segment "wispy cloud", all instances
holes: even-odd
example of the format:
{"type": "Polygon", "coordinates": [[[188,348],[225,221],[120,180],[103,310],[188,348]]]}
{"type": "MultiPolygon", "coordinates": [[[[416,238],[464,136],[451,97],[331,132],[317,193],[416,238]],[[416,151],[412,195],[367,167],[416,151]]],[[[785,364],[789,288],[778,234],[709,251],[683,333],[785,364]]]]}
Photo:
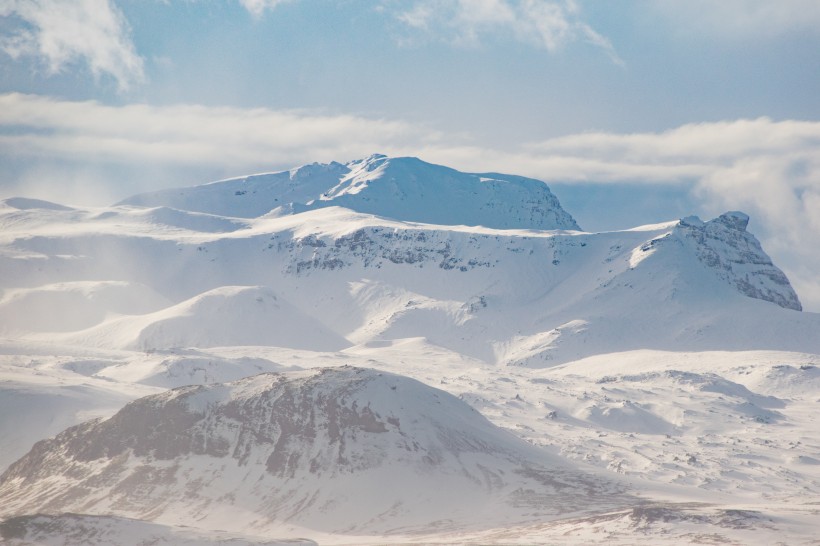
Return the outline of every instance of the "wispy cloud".
{"type": "Polygon", "coordinates": [[[94,101],[68,101],[43,96],[12,93],[0,96],[0,153],[33,157],[66,156],[81,160],[99,158],[125,162],[160,161],[183,165],[201,163],[242,168],[247,164],[353,157],[379,150],[391,153],[416,153],[471,169],[504,169],[549,180],[599,182],[685,183],[698,180],[702,185],[748,161],[788,161],[790,180],[801,186],[813,183],[820,150],[820,121],[776,121],[766,118],[708,123],[688,124],[664,132],[623,134],[602,132],[581,133],[523,145],[515,151],[491,150],[473,145],[467,139],[408,122],[349,115],[329,115],[306,111],[188,105],[154,106],[142,104],[111,106],[94,101]]]}
{"type": "Polygon", "coordinates": [[[573,42],[585,41],[601,48],[616,64],[623,64],[610,41],[582,20],[580,10],[575,0],[416,0],[410,7],[396,11],[397,19],[413,30],[422,32],[428,36],[447,41],[455,45],[471,47],[479,45],[483,40],[499,34],[509,35],[516,40],[554,52],[573,42]]]}
{"type": "MultiPolygon", "coordinates": [[[[105,76],[112,78],[121,92],[145,81],[144,62],[131,38],[130,25],[113,0],[0,0],[0,17],[5,18],[6,35],[0,35],[0,50],[13,59],[33,61],[36,68],[51,76],[83,66],[98,80],[105,76]]],[[[292,0],[236,0],[254,17],[261,17],[266,10],[272,10],[278,5],[292,0]]]]}
{"type": "Polygon", "coordinates": [[[272,10],[278,5],[291,0],[239,0],[239,3],[255,17],[261,17],[266,10],[272,10]]]}
{"type": "Polygon", "coordinates": [[[807,307],[820,310],[820,281],[816,273],[820,268],[820,180],[820,121],[776,121],[766,118],[713,123],[689,124],[665,132],[629,134],[593,133],[568,136],[530,145],[525,154],[536,170],[540,165],[558,167],[553,176],[544,171],[540,176],[555,179],[615,182],[673,183],[686,185],[708,213],[715,214],[730,209],[739,209],[750,213],[768,251],[779,258],[779,262],[787,271],[807,307]]]}
{"type": "Polygon", "coordinates": [[[73,102],[32,95],[0,94],[0,161],[24,161],[33,171],[49,161],[72,162],[86,171],[95,164],[119,165],[132,170],[169,168],[176,171],[207,168],[239,176],[257,170],[292,166],[315,161],[348,160],[379,152],[395,155],[412,155],[465,170],[510,172],[557,182],[675,184],[690,191],[702,204],[704,214],[715,214],[732,209],[744,210],[753,215],[753,226],[768,249],[792,279],[807,308],[820,309],[820,252],[820,121],[776,121],[766,118],[686,125],[663,132],[624,134],[595,132],[565,136],[523,146],[514,151],[477,147],[463,138],[404,121],[264,109],[219,108],[185,105],[159,107],[143,105],[112,107],[93,102],[73,102]]]}
{"type": "Polygon", "coordinates": [[[580,172],[571,178],[621,180],[632,176],[634,169],[653,168],[668,169],[670,174],[656,173],[658,181],[678,178],[677,169],[687,169],[690,175],[700,175],[734,165],[739,159],[775,155],[779,157],[796,152],[810,154],[816,152],[820,146],[820,123],[808,121],[776,121],[763,117],[758,119],[688,124],[664,132],[624,134],[592,132],[566,136],[528,145],[529,152],[535,155],[569,157],[596,161],[612,167],[606,172],[580,172]]]}
{"type": "Polygon", "coordinates": [[[807,308],[820,311],[820,279],[817,274],[820,269],[820,171],[820,129],[815,127],[814,144],[789,150],[744,155],[735,159],[730,165],[717,169],[698,180],[693,191],[711,210],[731,208],[749,212],[762,229],[763,241],[767,250],[774,256],[783,260],[779,264],[785,269],[807,308]]]}
{"type": "Polygon", "coordinates": [[[115,80],[119,89],[124,90],[144,79],[143,60],[136,52],[130,37],[129,27],[122,14],[110,0],[3,0],[0,4],[0,17],[8,18],[12,33],[0,38],[0,48],[13,59],[32,58],[44,66],[47,74],[56,74],[78,63],[85,64],[96,79],[106,74],[115,80]]]}
{"type": "MultiPolygon", "coordinates": [[[[611,183],[677,184],[688,189],[701,204],[704,214],[715,214],[732,209],[744,210],[753,216],[753,227],[763,240],[765,247],[788,274],[801,297],[806,308],[820,310],[820,251],[820,121],[773,121],[767,117],[750,120],[689,124],[665,132],[628,134],[598,133],[577,134],[528,145],[521,152],[512,155],[496,154],[488,150],[462,150],[457,162],[467,165],[472,158],[472,168],[490,167],[487,162],[497,162],[498,167],[548,180],[611,183]]],[[[457,150],[440,152],[454,154],[457,150]]]]}
{"type": "MultiPolygon", "coordinates": [[[[49,76],[84,67],[98,80],[104,77],[112,78],[121,92],[145,81],[144,62],[132,40],[129,24],[113,0],[0,0],[0,17],[5,18],[6,35],[0,37],[0,50],[13,59],[33,61],[35,67],[49,76]]],[[[506,34],[519,41],[554,52],[573,42],[583,41],[600,48],[617,64],[623,64],[609,40],[582,21],[580,11],[574,0],[416,0],[412,3],[385,0],[381,7],[388,17],[394,17],[416,33],[421,33],[464,46],[475,46],[491,36],[506,34]]],[[[256,19],[284,3],[298,0],[235,0],[256,19]]]]}

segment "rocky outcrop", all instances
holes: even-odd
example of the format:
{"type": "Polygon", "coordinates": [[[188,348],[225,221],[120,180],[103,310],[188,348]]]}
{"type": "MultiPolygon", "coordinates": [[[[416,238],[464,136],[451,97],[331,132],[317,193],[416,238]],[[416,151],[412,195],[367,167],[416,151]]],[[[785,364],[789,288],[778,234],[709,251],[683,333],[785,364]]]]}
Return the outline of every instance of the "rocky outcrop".
{"type": "Polygon", "coordinates": [[[796,294],[784,273],[772,263],[771,258],[767,255],[754,235],[745,230],[750,218],[743,212],[731,211],[705,223],[696,217],[683,218],[673,231],[673,236],[691,249],[700,261],[722,280],[736,288],[742,294],[749,297],[772,302],[782,307],[801,311],[802,307],[796,294]]]}
{"type": "Polygon", "coordinates": [[[622,497],[617,486],[588,477],[495,426],[461,400],[408,378],[361,368],[342,367],[287,374],[262,374],[232,383],[180,388],[134,401],[110,418],[73,427],[52,439],[42,441],[0,477],[1,516],[38,513],[110,514],[147,520],[181,517],[174,525],[241,507],[241,525],[290,522],[327,530],[362,529],[385,531],[403,522],[423,526],[437,520],[444,506],[452,510],[448,516],[476,525],[474,510],[493,506],[505,518],[521,518],[528,514],[546,516],[585,509],[591,504],[610,503],[622,497]],[[464,510],[450,506],[451,498],[464,505],[464,510]]]}

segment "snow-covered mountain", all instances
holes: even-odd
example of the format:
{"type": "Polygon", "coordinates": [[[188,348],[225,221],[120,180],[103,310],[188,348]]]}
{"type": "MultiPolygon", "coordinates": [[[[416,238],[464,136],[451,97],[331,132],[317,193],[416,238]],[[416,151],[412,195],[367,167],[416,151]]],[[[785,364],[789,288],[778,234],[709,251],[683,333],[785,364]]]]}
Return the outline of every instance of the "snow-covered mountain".
{"type": "Polygon", "coordinates": [[[1,532],[48,542],[48,528],[97,536],[125,527],[158,540],[209,541],[181,526],[230,531],[235,539],[257,544],[258,531],[325,542],[439,541],[444,542],[550,542],[587,543],[619,536],[633,544],[637,525],[651,538],[685,542],[690,531],[744,543],[813,536],[820,493],[820,431],[814,411],[820,379],[820,314],[802,312],[798,296],[748,228],[749,218],[736,210],[707,221],[693,217],[621,231],[583,233],[542,182],[508,175],[467,174],[410,158],[371,157],[344,165],[332,163],[135,196],[111,207],[82,208],[17,197],[0,202],[0,469],[8,467],[0,490],[1,532]],[[48,440],[33,445],[71,425],[80,425],[48,440]]]}
{"type": "Polygon", "coordinates": [[[156,312],[139,315],[129,315],[106,321],[96,327],[89,328],[63,338],[75,344],[142,350],[175,347],[198,347],[203,348],[227,345],[254,345],[283,346],[320,351],[340,350],[350,345],[344,337],[331,331],[318,320],[307,315],[268,288],[248,286],[222,286],[156,312]]]}
{"type": "Polygon", "coordinates": [[[748,231],[742,213],[729,213],[706,223],[694,218],[619,232],[591,233],[557,230],[514,230],[408,223],[333,206],[285,216],[237,220],[225,231],[227,218],[199,214],[205,225],[191,226],[189,212],[125,207],[98,210],[12,209],[0,216],[6,250],[0,259],[10,285],[0,302],[0,329],[24,339],[90,347],[148,350],[227,345],[265,345],[330,351],[377,341],[422,337],[434,344],[486,361],[540,367],[601,353],[644,348],[671,350],[759,349],[820,351],[818,315],[802,313],[795,291],[748,231]]]}
{"type": "MultiPolygon", "coordinates": [[[[688,246],[702,263],[712,270],[719,278],[733,286],[742,294],[749,297],[772,302],[782,307],[801,311],[802,307],[797,296],[783,272],[776,267],[753,235],[746,231],[750,217],[743,213],[735,211],[726,213],[715,219],[705,223],[696,217],[681,219],[674,232],[674,240],[678,243],[688,246]]],[[[651,251],[653,245],[663,243],[659,240],[652,240],[644,251],[651,251]]]]}
{"type": "Polygon", "coordinates": [[[579,229],[572,217],[562,209],[557,199],[543,182],[518,176],[493,173],[475,174],[465,173],[410,157],[392,158],[378,154],[342,165],[338,163],[308,165],[288,171],[256,175],[216,182],[207,185],[142,194],[127,199],[118,204],[147,207],[165,207],[231,217],[252,218],[271,213],[275,215],[290,214],[332,206],[338,206],[359,212],[406,221],[432,224],[482,226],[503,229],[517,228],[534,229],[579,229]]]}
{"type": "Polygon", "coordinates": [[[290,523],[328,532],[361,533],[417,532],[435,526],[447,528],[493,527],[501,523],[540,521],[628,505],[620,487],[598,476],[585,474],[493,425],[458,398],[407,378],[360,368],[342,367],[287,374],[263,374],[227,384],[185,387],[132,402],[108,420],[80,425],[38,444],[0,477],[1,515],[73,512],[101,515],[111,514],[180,525],[197,525],[234,531],[251,528],[260,531],[290,523]]]}

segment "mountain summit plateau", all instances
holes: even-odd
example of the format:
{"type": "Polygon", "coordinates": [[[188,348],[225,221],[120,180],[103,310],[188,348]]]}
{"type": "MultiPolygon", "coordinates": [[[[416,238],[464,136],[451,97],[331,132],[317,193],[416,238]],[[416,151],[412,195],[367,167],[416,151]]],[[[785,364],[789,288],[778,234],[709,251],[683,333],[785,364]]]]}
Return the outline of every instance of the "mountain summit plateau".
{"type": "Polygon", "coordinates": [[[286,171],[230,179],[190,188],[167,190],[133,196],[118,204],[146,207],[163,206],[182,210],[246,218],[252,218],[271,213],[276,215],[290,214],[334,206],[402,221],[444,225],[482,226],[500,229],[554,229],[579,230],[578,226],[572,217],[562,209],[557,199],[543,182],[518,176],[493,173],[475,174],[465,173],[410,157],[392,158],[377,154],[364,159],[347,163],[313,164],[286,171]]]}

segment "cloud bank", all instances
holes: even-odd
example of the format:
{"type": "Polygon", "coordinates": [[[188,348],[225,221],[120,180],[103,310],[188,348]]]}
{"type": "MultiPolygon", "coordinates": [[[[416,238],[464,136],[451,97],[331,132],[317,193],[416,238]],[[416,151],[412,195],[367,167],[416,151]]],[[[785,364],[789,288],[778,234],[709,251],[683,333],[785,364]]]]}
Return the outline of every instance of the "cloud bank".
{"type": "Polygon", "coordinates": [[[143,162],[240,168],[244,165],[276,164],[313,160],[318,157],[346,156],[403,141],[422,142],[436,140],[436,133],[403,122],[365,118],[347,115],[330,116],[294,111],[279,111],[262,108],[246,109],[229,107],[125,105],[120,107],[103,105],[95,101],[73,102],[32,95],[12,93],[0,96],[0,154],[23,157],[118,163],[138,163],[143,162]]]}

